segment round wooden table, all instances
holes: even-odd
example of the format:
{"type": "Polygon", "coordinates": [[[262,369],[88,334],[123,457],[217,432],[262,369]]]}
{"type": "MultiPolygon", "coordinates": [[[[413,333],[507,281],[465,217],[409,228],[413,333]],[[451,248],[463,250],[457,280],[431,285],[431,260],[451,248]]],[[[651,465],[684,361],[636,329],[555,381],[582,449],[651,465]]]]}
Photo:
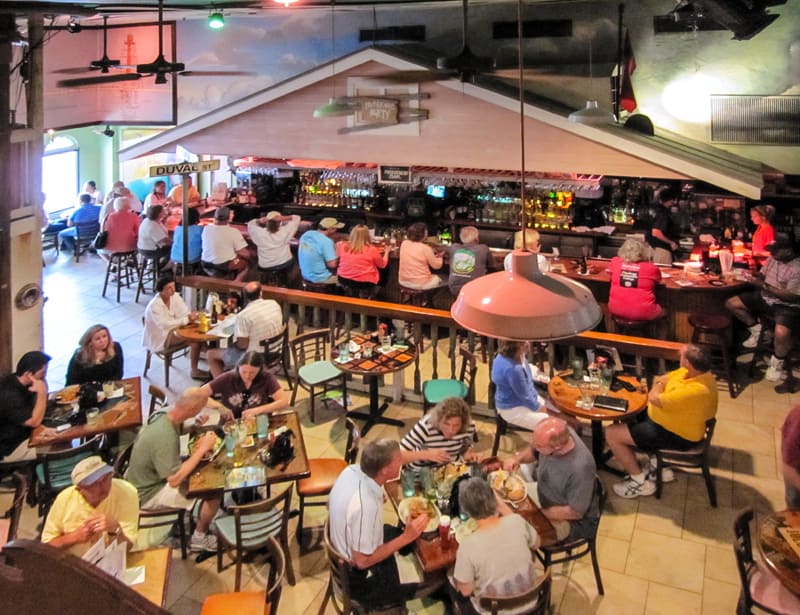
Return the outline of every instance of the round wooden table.
{"type": "Polygon", "coordinates": [[[207,332],[201,332],[198,323],[191,323],[174,328],[173,332],[179,337],[190,342],[201,342],[218,341],[224,337],[207,332]]]}
{"type": "Polygon", "coordinates": [[[764,516],[759,516],[758,526],[758,548],[764,562],[786,588],[800,596],[800,510],[783,510],[764,516]],[[795,543],[794,549],[791,542],[795,543]]]}
{"type": "Polygon", "coordinates": [[[592,450],[598,469],[603,469],[619,475],[619,471],[606,465],[609,456],[605,451],[605,444],[602,423],[606,421],[627,421],[647,408],[647,394],[638,391],[638,380],[632,376],[616,376],[621,380],[635,386],[636,390],[632,392],[622,388],[618,391],[608,391],[608,396],[627,400],[628,404],[627,411],[623,412],[594,407],[588,409],[579,407],[577,403],[580,398],[580,392],[578,386],[559,376],[554,376],[548,385],[548,396],[558,410],[570,416],[590,420],[592,429],[592,450]]]}

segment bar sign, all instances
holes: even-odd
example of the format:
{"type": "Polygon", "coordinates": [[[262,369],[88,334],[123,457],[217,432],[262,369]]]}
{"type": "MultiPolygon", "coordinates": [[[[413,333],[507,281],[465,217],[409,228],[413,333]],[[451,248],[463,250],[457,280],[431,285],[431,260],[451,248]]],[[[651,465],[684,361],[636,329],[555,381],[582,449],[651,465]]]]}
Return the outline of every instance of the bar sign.
{"type": "Polygon", "coordinates": [[[411,183],[411,166],[383,165],[379,165],[379,182],[384,183],[411,183]]]}
{"type": "Polygon", "coordinates": [[[161,165],[153,166],[149,167],[149,173],[150,177],[155,177],[167,175],[186,174],[200,172],[208,172],[220,169],[220,160],[214,159],[205,161],[193,162],[185,162],[161,165]]]}

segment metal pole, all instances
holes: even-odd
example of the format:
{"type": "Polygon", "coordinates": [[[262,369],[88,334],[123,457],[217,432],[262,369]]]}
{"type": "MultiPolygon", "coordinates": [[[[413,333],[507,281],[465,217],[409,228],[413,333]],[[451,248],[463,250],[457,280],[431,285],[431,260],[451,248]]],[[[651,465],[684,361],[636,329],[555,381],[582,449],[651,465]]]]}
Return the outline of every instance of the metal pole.
{"type": "Polygon", "coordinates": [[[615,82],[613,102],[613,113],[617,122],[619,122],[620,116],[620,102],[622,81],[623,61],[623,27],[624,3],[618,4],[618,37],[617,60],[617,74],[615,82]]]}
{"type": "Polygon", "coordinates": [[[189,174],[184,174],[181,179],[182,183],[182,219],[181,223],[183,228],[182,239],[182,269],[184,277],[188,272],[188,248],[189,242],[188,219],[188,188],[189,190],[188,181],[189,174]]]}

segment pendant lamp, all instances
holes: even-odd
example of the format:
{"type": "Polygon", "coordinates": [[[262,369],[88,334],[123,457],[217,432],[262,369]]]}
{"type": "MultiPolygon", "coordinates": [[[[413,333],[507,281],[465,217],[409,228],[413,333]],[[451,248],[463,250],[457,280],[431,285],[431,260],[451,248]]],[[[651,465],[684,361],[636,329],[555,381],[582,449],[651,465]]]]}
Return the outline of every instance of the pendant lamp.
{"type": "Polygon", "coordinates": [[[512,251],[511,270],[481,276],[463,286],[451,308],[451,316],[461,326],[478,334],[500,339],[549,341],[570,337],[596,326],[602,318],[602,312],[591,292],[585,285],[564,276],[540,272],[536,254],[528,250],[524,230],[527,226],[525,172],[525,131],[522,16],[522,0],[517,1],[520,139],[521,155],[520,178],[520,199],[522,211],[523,249],[512,251]]]}

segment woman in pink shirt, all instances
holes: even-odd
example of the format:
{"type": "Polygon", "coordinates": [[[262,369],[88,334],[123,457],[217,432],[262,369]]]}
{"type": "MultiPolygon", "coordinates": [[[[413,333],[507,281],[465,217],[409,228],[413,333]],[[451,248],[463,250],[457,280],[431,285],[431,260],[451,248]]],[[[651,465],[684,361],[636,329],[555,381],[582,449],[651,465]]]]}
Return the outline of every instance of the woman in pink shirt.
{"type": "Polygon", "coordinates": [[[340,284],[347,289],[351,289],[356,291],[365,290],[369,292],[369,297],[373,298],[377,293],[379,278],[379,269],[385,268],[388,263],[388,250],[382,255],[377,247],[371,244],[368,227],[364,225],[357,225],[351,231],[348,241],[342,241],[337,244],[337,254],[339,259],[337,275],[340,284]]]}
{"type": "Polygon", "coordinates": [[[421,222],[413,223],[408,229],[406,240],[402,242],[399,255],[399,285],[414,289],[431,289],[446,284],[446,280],[432,273],[431,269],[440,269],[443,264],[443,258],[441,253],[437,253],[425,241],[428,235],[427,226],[421,222]]]}
{"type": "Polygon", "coordinates": [[[108,238],[105,246],[101,253],[106,254],[137,251],[137,241],[140,217],[131,210],[131,205],[128,197],[117,197],[114,202],[114,212],[108,215],[104,222],[103,227],[108,233],[108,238]]]}
{"type": "Polygon", "coordinates": [[[649,246],[635,239],[627,239],[618,251],[618,255],[612,258],[610,266],[611,281],[608,307],[612,315],[629,320],[653,320],[661,317],[665,311],[657,304],[655,296],[655,287],[661,282],[661,274],[659,268],[647,260],[650,251],[649,246]]]}

